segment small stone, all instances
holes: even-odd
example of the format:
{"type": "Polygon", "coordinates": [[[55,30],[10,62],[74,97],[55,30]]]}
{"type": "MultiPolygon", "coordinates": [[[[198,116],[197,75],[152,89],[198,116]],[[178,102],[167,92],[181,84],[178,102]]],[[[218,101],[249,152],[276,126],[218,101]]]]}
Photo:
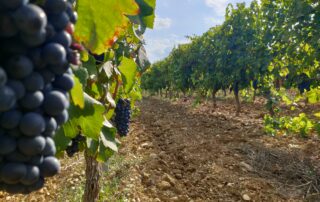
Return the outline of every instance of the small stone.
{"type": "Polygon", "coordinates": [[[166,190],[170,188],[171,188],[171,184],[169,182],[165,181],[161,181],[158,185],[158,187],[162,190],[166,190]]]}
{"type": "Polygon", "coordinates": [[[244,162],[241,162],[240,165],[241,166],[243,167],[248,171],[252,172],[254,170],[252,166],[244,162]]]}
{"type": "Polygon", "coordinates": [[[176,184],[176,179],[175,179],[171,176],[169,174],[165,174],[163,178],[164,180],[168,182],[173,186],[176,184]]]}
{"type": "Polygon", "coordinates": [[[141,147],[146,149],[151,148],[151,144],[147,142],[142,144],[141,143],[141,147]]]}
{"type": "Polygon", "coordinates": [[[157,158],[157,154],[153,153],[152,153],[148,156],[152,159],[156,159],[157,158]]]}
{"type": "Polygon", "coordinates": [[[249,195],[245,194],[242,195],[243,200],[248,201],[252,200],[251,199],[249,195]]]}
{"type": "Polygon", "coordinates": [[[235,183],[227,183],[227,186],[232,187],[234,184],[235,183]]]}
{"type": "Polygon", "coordinates": [[[179,199],[176,195],[175,197],[170,198],[170,201],[179,201],[179,199]]]}

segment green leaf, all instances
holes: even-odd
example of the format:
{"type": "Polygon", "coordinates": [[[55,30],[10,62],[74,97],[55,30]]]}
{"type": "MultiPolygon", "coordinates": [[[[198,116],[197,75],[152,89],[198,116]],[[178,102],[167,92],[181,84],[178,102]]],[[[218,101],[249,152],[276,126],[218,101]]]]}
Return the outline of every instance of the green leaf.
{"type": "Polygon", "coordinates": [[[77,69],[73,71],[74,75],[78,78],[81,83],[83,87],[86,87],[87,83],[87,79],[89,78],[88,70],[82,67],[81,67],[77,68],[77,69]]]}
{"type": "Polygon", "coordinates": [[[89,96],[90,95],[85,94],[85,105],[83,109],[77,106],[71,105],[69,110],[71,119],[63,126],[66,133],[65,135],[69,137],[73,137],[76,135],[77,131],[76,129],[80,129],[82,133],[82,134],[95,140],[99,139],[101,129],[103,125],[104,119],[103,112],[104,114],[104,107],[101,103],[94,99],[89,96]]]}
{"type": "Polygon", "coordinates": [[[101,132],[101,136],[100,137],[102,142],[105,147],[107,147],[116,152],[118,152],[118,150],[117,143],[115,139],[116,129],[107,121],[105,121],[104,125],[101,132]]]}
{"type": "Polygon", "coordinates": [[[82,66],[86,69],[90,77],[91,74],[92,75],[96,75],[98,74],[96,65],[96,61],[94,57],[91,55],[89,55],[89,60],[84,63],[83,64],[82,66]]]}
{"type": "Polygon", "coordinates": [[[124,57],[121,62],[120,67],[119,65],[119,70],[121,73],[122,78],[124,85],[124,89],[126,93],[129,93],[132,89],[134,85],[137,71],[137,64],[131,59],[124,57]]]}
{"type": "Polygon", "coordinates": [[[139,15],[142,20],[143,24],[147,27],[152,29],[154,25],[155,14],[154,9],[155,11],[156,1],[157,0],[136,0],[139,6],[141,11],[139,15]]]}
{"type": "Polygon", "coordinates": [[[63,129],[61,127],[56,133],[53,139],[54,139],[56,147],[57,153],[58,157],[59,156],[64,152],[71,140],[71,138],[67,137],[65,134],[63,129]]]}
{"type": "Polygon", "coordinates": [[[75,105],[80,107],[82,110],[84,107],[84,94],[83,90],[82,85],[80,82],[80,80],[76,77],[74,75],[74,86],[70,93],[71,95],[72,100],[75,105]]]}
{"type": "Polygon", "coordinates": [[[77,41],[83,43],[91,52],[99,54],[103,53],[106,49],[111,47],[115,41],[122,33],[128,26],[130,22],[126,15],[138,15],[140,11],[137,3],[133,0],[107,0],[77,0],[77,10],[79,17],[78,21],[75,28],[75,32],[74,36],[77,41]]]}
{"type": "Polygon", "coordinates": [[[98,151],[99,145],[99,141],[91,139],[92,138],[87,138],[86,140],[87,150],[91,156],[96,156],[96,155],[98,151]]]}
{"type": "Polygon", "coordinates": [[[108,161],[108,160],[114,153],[115,152],[108,147],[105,147],[103,143],[102,145],[100,142],[99,149],[97,157],[97,161],[101,162],[105,162],[108,161]]]}

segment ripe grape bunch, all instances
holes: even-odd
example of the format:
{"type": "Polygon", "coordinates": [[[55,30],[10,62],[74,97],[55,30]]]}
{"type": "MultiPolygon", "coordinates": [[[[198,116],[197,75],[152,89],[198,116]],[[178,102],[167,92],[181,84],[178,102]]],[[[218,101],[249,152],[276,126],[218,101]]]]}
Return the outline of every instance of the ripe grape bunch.
{"type": "Polygon", "coordinates": [[[0,188],[10,193],[22,193],[26,194],[44,187],[44,177],[49,177],[58,173],[60,169],[60,163],[55,157],[56,150],[53,138],[57,129],[68,120],[69,93],[74,84],[70,63],[79,64],[79,53],[72,49],[72,35],[77,16],[72,7],[66,0],[42,0],[38,6],[35,1],[21,0],[0,0],[0,188]]]}
{"type": "Polygon", "coordinates": [[[81,141],[82,142],[85,141],[85,137],[81,135],[77,135],[76,137],[71,140],[71,145],[66,148],[66,152],[69,157],[75,156],[73,155],[80,151],[79,145],[81,141]]]}
{"type": "Polygon", "coordinates": [[[119,99],[115,111],[115,124],[119,135],[122,136],[127,136],[127,135],[129,131],[129,127],[131,114],[131,110],[130,101],[127,99],[119,99]]]}

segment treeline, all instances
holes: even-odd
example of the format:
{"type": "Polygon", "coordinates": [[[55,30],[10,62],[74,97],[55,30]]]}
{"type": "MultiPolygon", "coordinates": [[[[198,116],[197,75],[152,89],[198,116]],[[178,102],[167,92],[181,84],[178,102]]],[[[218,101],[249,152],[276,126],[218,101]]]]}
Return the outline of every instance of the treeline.
{"type": "Polygon", "coordinates": [[[312,89],[318,88],[320,81],[320,4],[318,0],[261,0],[261,2],[253,1],[247,8],[244,2],[235,5],[229,4],[226,10],[225,20],[222,25],[213,27],[201,36],[190,37],[191,43],[180,45],[174,48],[168,57],[155,63],[152,67],[142,78],[142,88],[152,92],[180,92],[184,94],[190,92],[199,92],[205,95],[213,95],[213,99],[219,90],[233,90],[237,103],[237,112],[240,112],[239,91],[249,88],[257,90],[271,100],[273,92],[280,91],[280,87],[287,89],[299,89],[301,94],[312,89]]]}

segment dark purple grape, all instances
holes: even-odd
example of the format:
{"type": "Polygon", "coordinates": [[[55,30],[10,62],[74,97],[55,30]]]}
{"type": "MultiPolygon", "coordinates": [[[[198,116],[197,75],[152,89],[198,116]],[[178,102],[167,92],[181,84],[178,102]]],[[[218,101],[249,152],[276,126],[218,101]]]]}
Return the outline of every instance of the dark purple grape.
{"type": "Polygon", "coordinates": [[[6,84],[7,80],[7,75],[5,71],[1,66],[0,68],[0,88],[4,86],[6,84]]]}
{"type": "Polygon", "coordinates": [[[22,133],[28,136],[35,136],[41,134],[45,129],[45,122],[44,118],[40,115],[39,114],[30,112],[30,113],[25,114],[22,118],[20,122],[19,127],[22,133]]]}
{"type": "Polygon", "coordinates": [[[23,84],[20,80],[14,80],[10,79],[12,80],[8,80],[7,84],[8,86],[9,87],[14,91],[17,99],[20,99],[25,96],[26,92],[26,90],[23,84]]]}
{"type": "Polygon", "coordinates": [[[11,109],[15,105],[16,101],[16,97],[15,93],[11,88],[7,86],[4,86],[0,88],[0,112],[7,111],[11,109]]]}
{"type": "Polygon", "coordinates": [[[14,184],[18,183],[21,179],[25,177],[27,173],[27,170],[25,165],[21,163],[6,163],[1,167],[0,172],[0,174],[2,181],[8,184],[14,184]]]}
{"type": "Polygon", "coordinates": [[[47,156],[54,156],[56,152],[56,149],[55,144],[52,138],[48,137],[46,137],[46,145],[43,151],[42,150],[42,155],[47,156]]]}
{"type": "Polygon", "coordinates": [[[52,117],[46,117],[45,120],[46,124],[46,128],[44,132],[46,133],[49,132],[47,133],[54,132],[57,128],[57,124],[56,120],[52,117]]]}
{"type": "Polygon", "coordinates": [[[39,32],[40,30],[44,30],[47,23],[47,19],[46,15],[43,10],[39,7],[33,4],[29,4],[19,7],[13,14],[13,18],[17,26],[22,32],[30,34],[34,34],[39,32]]]}
{"type": "Polygon", "coordinates": [[[9,154],[5,156],[5,160],[9,162],[20,162],[22,163],[30,161],[31,157],[23,154],[17,150],[14,151],[9,154]]]}
{"type": "Polygon", "coordinates": [[[61,114],[69,105],[69,103],[65,95],[58,91],[52,91],[46,94],[45,93],[45,98],[43,106],[46,113],[49,115],[55,116],[61,114]]]}
{"type": "Polygon", "coordinates": [[[55,157],[51,156],[47,156],[49,157],[45,157],[42,164],[38,167],[40,167],[41,176],[48,177],[50,177],[60,172],[60,164],[58,160],[55,157]]]}
{"type": "Polygon", "coordinates": [[[34,68],[38,70],[43,69],[44,69],[45,65],[46,65],[43,59],[42,58],[41,48],[35,48],[37,49],[32,49],[32,50],[28,52],[28,57],[30,58],[34,65],[34,68]]]}
{"type": "Polygon", "coordinates": [[[56,116],[54,116],[54,118],[56,121],[58,125],[62,125],[68,121],[69,115],[67,110],[64,110],[64,111],[56,116]]]}
{"type": "Polygon", "coordinates": [[[21,153],[30,156],[32,156],[40,154],[44,150],[46,143],[46,141],[44,137],[40,136],[36,136],[34,137],[20,137],[18,141],[18,148],[21,153]]]}
{"type": "Polygon", "coordinates": [[[42,51],[42,55],[46,63],[50,64],[51,65],[58,65],[63,64],[66,60],[66,51],[63,46],[57,43],[49,43],[44,47],[42,51]]]}
{"type": "Polygon", "coordinates": [[[60,89],[64,91],[69,91],[73,88],[74,84],[74,82],[72,76],[73,75],[65,74],[67,73],[64,74],[56,77],[53,83],[53,87],[56,88],[60,89]]]}
{"type": "Polygon", "coordinates": [[[17,55],[19,56],[15,56],[9,59],[5,66],[5,69],[10,77],[17,79],[21,79],[31,74],[33,70],[33,65],[29,58],[26,57],[21,55],[17,55]]]}
{"type": "Polygon", "coordinates": [[[11,37],[15,36],[18,32],[18,30],[14,23],[12,17],[8,14],[10,13],[0,13],[0,37],[11,37]]]}
{"type": "Polygon", "coordinates": [[[56,75],[61,75],[66,72],[69,67],[70,67],[68,62],[66,60],[65,62],[59,65],[48,65],[48,69],[53,73],[56,75]]]}
{"type": "Polygon", "coordinates": [[[31,185],[35,183],[39,180],[40,176],[40,171],[38,167],[37,166],[33,166],[30,165],[26,166],[26,171],[27,169],[26,175],[19,181],[23,184],[26,185],[31,185]]]}
{"type": "Polygon", "coordinates": [[[23,80],[23,83],[26,89],[26,90],[34,92],[33,91],[41,90],[43,89],[45,84],[44,81],[44,80],[41,74],[37,72],[33,72],[23,80]]]}
{"type": "Polygon", "coordinates": [[[61,31],[65,29],[69,23],[70,21],[68,14],[65,12],[61,12],[63,13],[49,15],[48,17],[49,21],[54,27],[57,31],[61,31]]]}
{"type": "Polygon", "coordinates": [[[8,111],[1,114],[0,117],[0,126],[5,129],[12,129],[16,128],[19,124],[20,121],[22,117],[22,113],[20,111],[16,110],[11,110],[13,111],[8,111]]]}
{"type": "Polygon", "coordinates": [[[78,17],[77,13],[73,11],[71,3],[70,5],[69,3],[66,11],[67,15],[68,14],[70,21],[71,22],[75,24],[78,18],[78,17]]]}
{"type": "Polygon", "coordinates": [[[24,109],[28,111],[29,110],[34,110],[42,105],[43,101],[44,101],[44,97],[42,92],[40,91],[36,91],[34,92],[26,93],[26,94],[19,102],[20,106],[24,109]]]}
{"type": "Polygon", "coordinates": [[[70,47],[72,42],[72,39],[70,34],[65,31],[60,31],[51,38],[50,38],[49,42],[61,44],[66,49],[70,47]]]}
{"type": "Polygon", "coordinates": [[[49,13],[58,14],[65,11],[67,8],[68,3],[67,2],[66,0],[46,0],[44,6],[45,10],[49,13]]]}
{"type": "Polygon", "coordinates": [[[14,10],[22,6],[22,5],[26,5],[28,2],[28,0],[1,0],[1,5],[2,5],[8,9],[10,9],[14,10]]]}
{"type": "Polygon", "coordinates": [[[27,34],[25,33],[20,36],[20,38],[25,45],[29,47],[35,47],[40,45],[44,43],[46,39],[46,30],[44,29],[40,30],[38,30],[40,31],[32,34],[27,34]]]}
{"type": "Polygon", "coordinates": [[[15,138],[9,136],[4,134],[5,135],[0,135],[0,153],[1,155],[5,155],[10,153],[14,151],[16,148],[17,144],[15,138]]]}
{"type": "Polygon", "coordinates": [[[56,75],[46,68],[44,69],[42,69],[38,71],[42,76],[44,80],[45,84],[49,84],[50,83],[54,80],[55,76],[56,75]]]}

